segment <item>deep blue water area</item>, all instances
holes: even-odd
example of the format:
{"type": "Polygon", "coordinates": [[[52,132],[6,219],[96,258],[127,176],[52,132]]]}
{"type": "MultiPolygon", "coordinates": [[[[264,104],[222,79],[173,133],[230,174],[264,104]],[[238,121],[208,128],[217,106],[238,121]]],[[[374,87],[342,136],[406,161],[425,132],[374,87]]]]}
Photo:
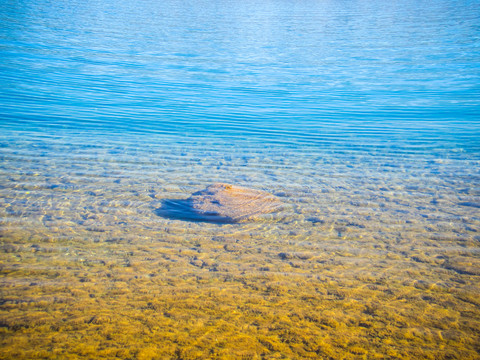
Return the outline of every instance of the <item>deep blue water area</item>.
{"type": "Polygon", "coordinates": [[[407,151],[458,151],[478,154],[480,141],[480,4],[476,1],[407,1],[277,1],[90,1],[4,0],[0,5],[0,126],[5,137],[22,135],[22,131],[54,135],[60,133],[73,137],[85,133],[102,141],[110,135],[152,135],[151,141],[162,141],[162,136],[177,135],[186,139],[200,137],[255,141],[292,146],[313,146],[318,149],[387,147],[407,151]]]}

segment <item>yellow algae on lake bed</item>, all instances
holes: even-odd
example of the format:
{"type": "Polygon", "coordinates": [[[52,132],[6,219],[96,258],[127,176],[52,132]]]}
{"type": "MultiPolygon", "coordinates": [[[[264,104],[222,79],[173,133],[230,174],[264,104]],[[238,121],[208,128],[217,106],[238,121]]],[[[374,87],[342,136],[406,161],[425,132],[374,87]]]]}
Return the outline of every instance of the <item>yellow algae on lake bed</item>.
{"type": "Polygon", "coordinates": [[[479,301],[468,292],[477,282],[470,274],[442,270],[441,264],[431,267],[428,256],[421,262],[406,257],[389,260],[381,254],[372,253],[363,259],[337,253],[328,253],[309,244],[300,245],[278,244],[278,240],[259,234],[257,239],[241,240],[227,232],[221,239],[198,237],[195,243],[189,240],[170,242],[167,237],[157,242],[140,233],[137,239],[127,242],[95,243],[85,238],[65,253],[66,244],[41,242],[34,249],[27,243],[8,246],[9,234],[5,234],[0,255],[2,276],[2,302],[0,306],[1,359],[68,358],[177,359],[316,359],[401,358],[434,359],[449,358],[478,359],[479,301]],[[314,252],[310,257],[295,255],[301,253],[314,252]]]}

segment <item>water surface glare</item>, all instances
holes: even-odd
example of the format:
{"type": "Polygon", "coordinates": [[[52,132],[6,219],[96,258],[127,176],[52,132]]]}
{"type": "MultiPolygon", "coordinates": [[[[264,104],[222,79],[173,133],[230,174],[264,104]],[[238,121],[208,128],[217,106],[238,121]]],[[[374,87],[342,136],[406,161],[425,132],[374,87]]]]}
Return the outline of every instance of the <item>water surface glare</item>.
{"type": "Polygon", "coordinates": [[[440,1],[245,0],[153,1],[3,0],[0,7],[0,359],[111,359],[480,359],[480,5],[476,0],[440,1]],[[272,193],[282,206],[251,221],[233,224],[198,220],[182,209],[191,195],[215,183],[226,183],[272,193]]]}

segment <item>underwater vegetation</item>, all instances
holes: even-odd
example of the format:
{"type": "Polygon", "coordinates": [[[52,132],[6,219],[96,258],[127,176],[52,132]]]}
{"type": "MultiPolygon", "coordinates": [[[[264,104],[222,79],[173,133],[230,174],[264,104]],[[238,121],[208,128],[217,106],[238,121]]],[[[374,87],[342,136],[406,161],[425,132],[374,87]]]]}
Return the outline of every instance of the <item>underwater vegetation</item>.
{"type": "MultiPolygon", "coordinates": [[[[386,359],[475,359],[479,357],[480,300],[477,295],[479,258],[468,258],[466,253],[432,255],[418,251],[403,252],[389,251],[386,246],[363,257],[340,248],[326,251],[310,242],[281,244],[266,237],[252,240],[247,236],[228,234],[207,239],[189,240],[172,232],[167,238],[140,237],[102,242],[79,237],[76,244],[37,234],[25,239],[20,233],[16,239],[4,232],[1,247],[0,359],[30,359],[37,358],[60,359],[96,358],[145,359],[369,359],[373,358],[386,359]]],[[[363,245],[367,250],[372,244],[364,240],[363,245]]]]}

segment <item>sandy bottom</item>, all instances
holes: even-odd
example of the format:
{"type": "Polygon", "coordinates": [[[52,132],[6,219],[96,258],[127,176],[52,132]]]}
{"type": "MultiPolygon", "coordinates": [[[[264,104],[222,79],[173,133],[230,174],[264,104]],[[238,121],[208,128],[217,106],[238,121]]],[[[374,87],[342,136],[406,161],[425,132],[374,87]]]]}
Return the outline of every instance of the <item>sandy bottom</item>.
{"type": "Polygon", "coordinates": [[[3,141],[0,171],[0,359],[75,359],[79,358],[164,359],[480,359],[480,199],[478,159],[452,153],[448,156],[352,151],[319,151],[247,145],[239,150],[224,144],[180,142],[149,144],[117,143],[84,145],[44,139],[3,141]],[[219,224],[188,221],[158,214],[163,200],[182,199],[218,180],[271,192],[280,198],[285,205],[279,213],[266,215],[258,221],[239,224],[219,224]]]}

